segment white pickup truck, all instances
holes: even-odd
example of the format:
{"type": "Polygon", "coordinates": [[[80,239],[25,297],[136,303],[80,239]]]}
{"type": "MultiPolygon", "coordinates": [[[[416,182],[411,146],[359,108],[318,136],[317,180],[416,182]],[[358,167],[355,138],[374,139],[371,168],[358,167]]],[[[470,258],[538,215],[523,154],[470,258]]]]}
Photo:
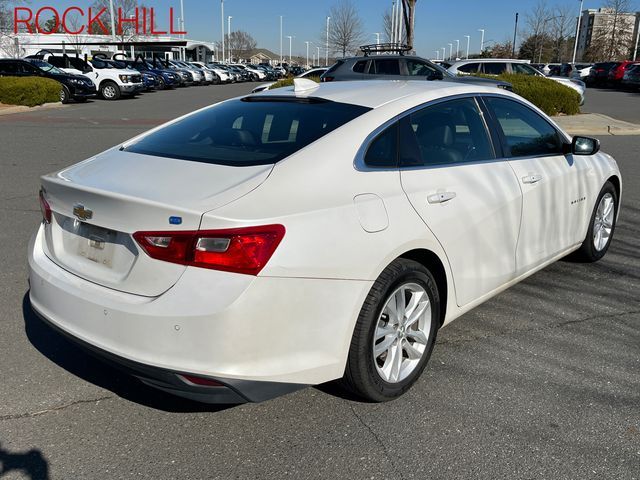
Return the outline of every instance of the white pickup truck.
{"type": "Polygon", "coordinates": [[[86,62],[81,58],[69,56],[47,54],[38,57],[66,72],[85,76],[93,81],[96,85],[101,96],[106,100],[116,100],[125,95],[132,96],[140,92],[144,89],[143,81],[140,72],[130,69],[120,69],[116,68],[106,59],[95,58],[86,62]]]}

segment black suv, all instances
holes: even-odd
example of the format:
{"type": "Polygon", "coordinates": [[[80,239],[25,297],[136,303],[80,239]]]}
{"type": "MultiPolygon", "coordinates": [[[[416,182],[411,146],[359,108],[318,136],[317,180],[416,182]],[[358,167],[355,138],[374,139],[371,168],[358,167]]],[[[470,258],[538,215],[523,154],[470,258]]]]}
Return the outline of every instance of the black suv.
{"type": "Polygon", "coordinates": [[[91,80],[83,76],[69,74],[62,71],[50,64],[42,60],[36,59],[0,59],[0,76],[11,76],[24,77],[39,76],[49,78],[57,81],[62,84],[60,95],[60,102],[67,103],[72,99],[82,102],[97,95],[96,86],[91,80]]]}
{"type": "Polygon", "coordinates": [[[321,81],[366,80],[382,79],[395,80],[426,80],[431,81],[442,80],[486,86],[493,86],[512,91],[512,85],[507,82],[470,76],[455,76],[440,66],[424,58],[409,55],[385,53],[381,55],[369,55],[340,59],[321,76],[321,81]]]}

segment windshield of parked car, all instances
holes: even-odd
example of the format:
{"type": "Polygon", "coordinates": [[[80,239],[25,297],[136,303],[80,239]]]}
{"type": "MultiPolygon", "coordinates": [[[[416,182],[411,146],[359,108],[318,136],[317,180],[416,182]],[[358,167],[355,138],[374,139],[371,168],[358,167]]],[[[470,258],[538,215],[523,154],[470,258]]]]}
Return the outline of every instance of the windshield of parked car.
{"type": "Polygon", "coordinates": [[[272,164],[290,155],[371,109],[365,107],[337,102],[289,97],[247,97],[221,103],[187,117],[142,138],[123,149],[128,152],[207,163],[237,166],[272,164]]]}
{"type": "Polygon", "coordinates": [[[49,63],[42,60],[32,59],[27,59],[30,63],[38,68],[43,71],[54,74],[64,75],[67,74],[49,63]]]}

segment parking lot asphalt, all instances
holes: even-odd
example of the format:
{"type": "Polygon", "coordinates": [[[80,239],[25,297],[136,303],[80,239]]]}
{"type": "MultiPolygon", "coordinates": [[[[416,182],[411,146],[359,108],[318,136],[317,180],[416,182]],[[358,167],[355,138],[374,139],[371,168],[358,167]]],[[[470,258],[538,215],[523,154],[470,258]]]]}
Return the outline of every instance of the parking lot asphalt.
{"type": "Polygon", "coordinates": [[[598,113],[631,123],[640,124],[640,96],[640,92],[636,91],[624,91],[612,89],[596,88],[588,88],[585,94],[585,103],[581,109],[584,113],[598,113]]]}
{"type": "Polygon", "coordinates": [[[155,479],[238,478],[445,478],[639,479],[640,473],[640,170],[637,159],[640,137],[602,137],[602,148],[616,157],[623,173],[622,211],[611,249],[600,263],[585,265],[561,260],[441,329],[429,366],[415,387],[402,398],[387,404],[362,404],[329,385],[310,388],[268,402],[225,408],[190,403],[158,392],[92,359],[41,323],[28,306],[26,243],[41,219],[37,199],[40,175],[82,160],[159,123],[214,101],[248,92],[253,85],[241,84],[146,94],[138,99],[113,102],[99,101],[52,110],[0,117],[0,300],[0,478],[151,478],[155,479]]]}

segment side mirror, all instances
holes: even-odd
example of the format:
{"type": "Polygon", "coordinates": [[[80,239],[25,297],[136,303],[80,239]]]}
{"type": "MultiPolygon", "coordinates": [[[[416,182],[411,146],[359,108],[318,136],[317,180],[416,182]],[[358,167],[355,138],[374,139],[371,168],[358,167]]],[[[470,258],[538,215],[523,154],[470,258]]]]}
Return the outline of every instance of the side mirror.
{"type": "Polygon", "coordinates": [[[574,136],[571,145],[571,153],[574,155],[593,155],[597,153],[600,149],[600,141],[594,138],[579,136],[574,136]]]}
{"type": "Polygon", "coordinates": [[[427,80],[431,81],[434,80],[442,80],[445,78],[444,77],[443,73],[437,70],[434,71],[427,76],[427,80]]]}

